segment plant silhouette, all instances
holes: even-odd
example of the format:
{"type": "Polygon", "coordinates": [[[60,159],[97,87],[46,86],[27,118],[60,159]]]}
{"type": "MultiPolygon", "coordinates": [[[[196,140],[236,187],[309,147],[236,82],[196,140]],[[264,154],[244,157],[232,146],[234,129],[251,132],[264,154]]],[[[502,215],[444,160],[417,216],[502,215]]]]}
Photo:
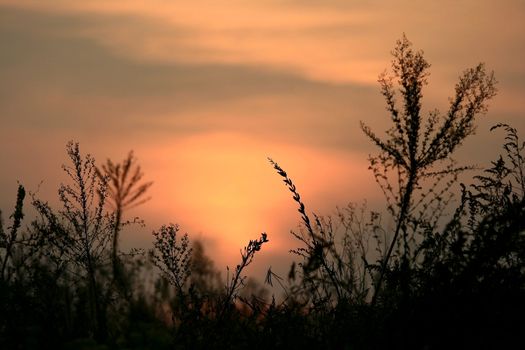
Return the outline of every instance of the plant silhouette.
{"type": "Polygon", "coordinates": [[[125,210],[135,207],[146,202],[149,198],[144,196],[154,182],[149,182],[141,183],[143,174],[132,151],[131,151],[123,162],[119,164],[115,164],[109,158],[101,168],[96,168],[96,172],[100,179],[105,179],[108,183],[107,191],[111,206],[114,211],[115,221],[112,242],[112,256],[113,274],[117,283],[122,284],[122,273],[118,253],[119,236],[123,222],[123,215],[125,210]]]}
{"type": "Polygon", "coordinates": [[[240,260],[234,268],[227,267],[225,277],[207,255],[204,244],[183,232],[178,224],[164,225],[152,232],[153,247],[145,254],[137,250],[128,254],[118,251],[125,210],[145,202],[151,183],[143,181],[144,174],[132,152],[118,165],[109,160],[98,168],[93,157],[81,154],[78,143],[69,142],[66,147],[69,165],[63,166],[66,181],[58,187],[58,209],[29,191],[30,204],[37,217],[27,220],[26,188],[19,183],[12,215],[4,221],[0,211],[0,348],[5,349],[247,349],[308,349],[414,349],[471,348],[498,349],[520,344],[525,323],[525,177],[524,143],[517,130],[506,124],[496,124],[491,130],[505,133],[501,156],[479,171],[468,165],[459,165],[451,158],[465,139],[474,133],[476,118],[487,111],[487,103],[496,93],[494,76],[481,64],[461,74],[447,113],[431,112],[425,117],[422,112],[423,87],[427,84],[429,64],[403,35],[393,50],[392,73],[383,73],[378,80],[393,125],[383,138],[361,123],[363,132],[377,147],[378,153],[370,158],[370,169],[385,195],[385,211],[370,210],[366,203],[338,208],[333,215],[319,215],[309,212],[298,188],[284,168],[269,158],[270,164],[284,182],[299,210],[300,228],[291,233],[300,246],[290,251],[295,259],[287,276],[279,276],[269,268],[265,283],[275,288],[273,296],[247,273],[256,255],[265,254],[269,235],[263,233],[240,250],[240,260]],[[474,170],[470,183],[458,183],[458,175],[468,169],[474,170]]]}
{"type": "MultiPolygon", "coordinates": [[[[392,253],[401,235],[403,246],[402,259],[407,263],[409,254],[407,221],[417,205],[422,206],[418,220],[430,220],[426,216],[428,212],[441,213],[440,200],[444,192],[438,192],[438,196],[431,196],[435,191],[435,186],[449,175],[455,176],[466,167],[456,167],[451,155],[464,140],[474,132],[474,122],[477,115],[487,111],[487,103],[496,93],[494,73],[486,73],[484,65],[480,64],[464,72],[455,88],[455,96],[451,98],[449,110],[443,118],[437,110],[432,111],[425,120],[421,114],[422,89],[427,83],[429,63],[425,60],[421,51],[415,52],[404,34],[402,39],[398,41],[393,52],[392,75],[384,73],[378,78],[393,125],[387,132],[388,139],[384,141],[374,134],[369,127],[361,123],[362,131],[378,146],[380,153],[376,156],[370,157],[370,167],[387,198],[389,211],[396,219],[394,234],[390,245],[381,263],[381,269],[375,288],[372,304],[381,290],[383,278],[392,253]],[[429,178],[435,182],[431,193],[424,193],[423,203],[414,204],[414,193],[422,181],[429,178]],[[395,83],[400,86],[399,92],[402,99],[402,110],[397,105],[395,83]],[[394,172],[398,177],[394,180],[387,176],[387,172],[394,172]],[[435,169],[444,161],[449,161],[441,168],[435,169]],[[434,202],[438,207],[431,207],[434,202]]],[[[445,191],[451,186],[447,182],[445,191]]]]}

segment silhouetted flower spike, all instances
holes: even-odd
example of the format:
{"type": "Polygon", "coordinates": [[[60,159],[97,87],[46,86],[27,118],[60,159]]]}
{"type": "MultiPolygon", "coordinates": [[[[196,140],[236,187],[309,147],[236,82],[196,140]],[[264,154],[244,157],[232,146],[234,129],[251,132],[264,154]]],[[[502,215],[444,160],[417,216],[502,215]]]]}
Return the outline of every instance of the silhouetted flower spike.
{"type": "Polygon", "coordinates": [[[314,238],[314,233],[312,228],[307,213],[306,215],[305,206],[301,199],[301,197],[291,179],[288,177],[286,172],[275,162],[270,158],[268,158],[269,161],[277,171],[278,174],[285,178],[283,180],[290,191],[293,195],[293,199],[298,203],[299,207],[298,211],[302,214],[302,219],[310,235],[314,238]]]}

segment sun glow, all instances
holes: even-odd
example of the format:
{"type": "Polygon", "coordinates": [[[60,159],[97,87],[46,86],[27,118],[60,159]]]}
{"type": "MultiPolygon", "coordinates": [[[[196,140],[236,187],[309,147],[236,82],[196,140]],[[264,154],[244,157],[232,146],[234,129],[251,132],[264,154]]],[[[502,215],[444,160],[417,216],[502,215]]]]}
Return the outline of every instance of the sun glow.
{"type": "Polygon", "coordinates": [[[322,151],[286,144],[266,144],[260,140],[238,134],[214,132],[191,136],[166,144],[158,144],[143,151],[141,158],[146,160],[150,175],[157,180],[151,194],[154,199],[148,206],[150,210],[163,212],[174,221],[183,224],[186,231],[194,234],[202,234],[203,238],[212,242],[221,261],[230,261],[231,256],[235,257],[239,249],[262,232],[267,232],[271,242],[266,251],[283,252],[293,247],[287,231],[283,231],[283,226],[293,228],[300,222],[296,212],[296,206],[279,177],[266,159],[270,154],[289,171],[310,210],[332,213],[335,208],[322,206],[326,202],[342,205],[351,200],[360,201],[365,195],[362,184],[369,181],[364,158],[359,161],[356,156],[330,151],[322,151]]]}
{"type": "MultiPolygon", "coordinates": [[[[146,220],[146,235],[133,227],[122,246],[134,247],[151,245],[151,230],[169,222],[180,223],[182,231],[208,242],[208,250],[221,266],[238,257],[238,250],[265,230],[270,240],[264,252],[285,254],[296,246],[288,232],[300,222],[296,204],[267,160],[268,155],[281,165],[294,181],[309,211],[327,215],[347,203],[382,198],[368,169],[367,154],[377,151],[358,128],[360,119],[381,133],[389,119],[377,85],[377,76],[389,65],[392,46],[404,31],[432,64],[429,90],[425,88],[423,110],[445,109],[460,71],[482,60],[497,73],[499,94],[491,107],[490,117],[480,120],[479,133],[487,138],[465,145],[470,165],[494,158],[500,143],[487,131],[494,123],[507,122],[520,129],[524,124],[524,59],[523,2],[510,1],[504,6],[496,2],[471,1],[417,2],[408,0],[373,2],[342,1],[220,0],[104,0],[82,1],[60,0],[0,0],[0,33],[4,39],[0,65],[0,149],[7,150],[0,157],[3,171],[0,186],[7,192],[19,181],[32,190],[45,179],[40,196],[51,201],[56,200],[56,188],[64,178],[60,165],[67,161],[63,149],[68,140],[80,141],[82,152],[95,154],[97,161],[120,160],[133,148],[148,181],[154,181],[149,202],[127,213],[128,218],[137,215],[146,220]]],[[[0,200],[2,210],[12,205],[10,196],[0,200]]]]}

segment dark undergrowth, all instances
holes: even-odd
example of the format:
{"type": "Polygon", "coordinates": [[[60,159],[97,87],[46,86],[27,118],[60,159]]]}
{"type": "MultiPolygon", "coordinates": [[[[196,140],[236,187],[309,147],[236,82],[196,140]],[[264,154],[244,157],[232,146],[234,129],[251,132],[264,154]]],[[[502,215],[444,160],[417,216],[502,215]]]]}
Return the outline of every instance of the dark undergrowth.
{"type": "Polygon", "coordinates": [[[201,243],[182,233],[178,225],[166,225],[153,232],[153,249],[147,252],[136,250],[124,253],[118,248],[122,227],[143,224],[137,219],[125,221],[126,209],[145,203],[150,182],[143,181],[143,174],[132,153],[121,163],[108,162],[98,169],[92,157],[82,155],[77,143],[66,145],[70,164],[63,167],[68,181],[59,187],[59,209],[19,186],[12,214],[0,217],[0,349],[276,349],[441,349],[445,348],[504,349],[522,343],[525,326],[525,183],[523,150],[525,146],[515,129],[502,123],[492,128],[506,132],[501,156],[484,170],[458,164],[451,157],[463,140],[474,133],[476,118],[487,111],[487,103],[496,93],[494,76],[481,64],[462,73],[447,113],[432,112],[423,118],[421,110],[422,89],[427,82],[429,64],[404,36],[393,50],[392,72],[381,74],[379,81],[392,124],[382,139],[363,123],[363,131],[378,148],[378,154],[370,156],[370,168],[385,197],[385,211],[377,212],[352,204],[327,217],[309,213],[292,179],[280,165],[269,160],[297,203],[301,221],[300,229],[292,233],[298,243],[295,260],[287,276],[278,276],[269,269],[265,283],[280,291],[278,295],[269,295],[264,287],[246,276],[248,267],[272,237],[263,232],[241,248],[238,265],[221,274],[206,255],[201,243]],[[25,222],[24,213],[27,204],[37,211],[37,217],[25,222]],[[459,183],[458,176],[468,170],[474,175],[468,184],[459,183]]]}

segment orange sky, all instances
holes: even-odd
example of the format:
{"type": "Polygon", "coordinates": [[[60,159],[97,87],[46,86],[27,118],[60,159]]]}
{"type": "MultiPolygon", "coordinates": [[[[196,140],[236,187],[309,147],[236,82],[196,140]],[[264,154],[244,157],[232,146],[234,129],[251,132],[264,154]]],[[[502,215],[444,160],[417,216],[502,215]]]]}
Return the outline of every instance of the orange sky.
{"type": "Polygon", "coordinates": [[[256,272],[290,259],[286,251],[294,246],[287,232],[299,222],[293,201],[265,158],[270,155],[291,174],[310,209],[325,214],[350,201],[378,203],[379,194],[367,170],[366,156],[374,150],[358,129],[360,119],[381,132],[388,120],[376,81],[378,74],[388,67],[394,42],[405,32],[417,48],[423,49],[432,67],[423,109],[445,108],[457,78],[464,69],[483,61],[497,74],[499,94],[491,104],[490,113],[480,121],[478,135],[464,145],[460,158],[483,164],[495,156],[502,138],[488,133],[490,125],[507,121],[525,133],[525,4],[521,1],[442,1],[438,2],[317,0],[249,0],[48,1],[0,0],[0,165],[1,209],[9,211],[14,201],[17,179],[33,190],[44,180],[39,193],[51,201],[62,178],[59,167],[66,159],[64,144],[71,139],[80,141],[82,151],[93,153],[101,163],[108,157],[118,161],[134,148],[148,179],[155,181],[150,202],[132,213],[143,216],[149,224],[143,233],[130,233],[125,246],[150,244],[149,232],[163,223],[178,222],[192,236],[203,238],[219,266],[236,262],[239,248],[265,230],[271,239],[266,255],[260,254],[256,272]]]}

